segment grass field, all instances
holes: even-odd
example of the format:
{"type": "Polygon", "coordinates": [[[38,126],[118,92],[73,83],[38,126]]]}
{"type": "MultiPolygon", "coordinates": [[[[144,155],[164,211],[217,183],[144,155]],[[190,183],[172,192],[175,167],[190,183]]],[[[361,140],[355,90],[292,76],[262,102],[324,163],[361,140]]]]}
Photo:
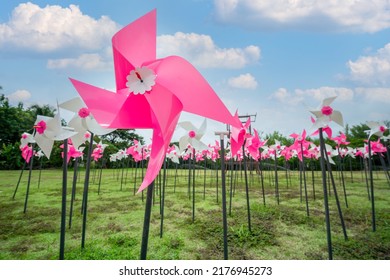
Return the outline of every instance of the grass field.
{"type": "MultiPolygon", "coordinates": [[[[286,180],[285,171],[279,171],[278,182],[280,199],[278,204],[275,195],[274,171],[264,171],[265,202],[264,206],[259,175],[253,173],[249,174],[249,187],[251,230],[249,232],[245,187],[242,171],[234,174],[231,211],[229,211],[231,173],[227,172],[228,224],[228,237],[229,259],[302,260],[328,259],[322,185],[319,171],[314,173],[314,192],[311,172],[307,172],[309,216],[306,211],[305,197],[300,196],[299,172],[290,172],[290,181],[286,180]]],[[[221,177],[217,181],[215,171],[208,170],[204,182],[204,170],[197,170],[194,220],[193,221],[192,199],[188,191],[188,170],[179,170],[175,185],[174,170],[168,170],[165,194],[163,231],[161,236],[160,193],[158,183],[154,195],[147,258],[159,260],[208,260],[223,259],[223,235],[221,201],[221,177]]],[[[134,194],[134,169],[123,170],[124,178],[121,185],[122,170],[104,170],[98,195],[98,172],[92,171],[89,192],[85,249],[81,249],[81,233],[82,221],[81,208],[84,171],[80,172],[77,187],[72,226],[66,230],[65,259],[98,259],[102,260],[139,259],[146,194],[134,194]]],[[[21,171],[0,171],[0,259],[22,260],[27,259],[58,259],[59,253],[62,175],[62,170],[43,170],[38,189],[38,170],[33,170],[27,210],[23,213],[27,183],[28,171],[24,173],[16,197],[12,198],[21,171]]],[[[390,259],[390,188],[383,172],[374,172],[374,179],[377,229],[373,233],[371,217],[371,203],[368,198],[365,177],[359,172],[355,172],[352,178],[350,172],[344,172],[348,207],[346,205],[338,173],[334,172],[339,197],[349,240],[344,238],[333,191],[329,197],[333,251],[333,259],[390,259]]],[[[68,219],[73,171],[69,169],[67,210],[68,219]]]]}

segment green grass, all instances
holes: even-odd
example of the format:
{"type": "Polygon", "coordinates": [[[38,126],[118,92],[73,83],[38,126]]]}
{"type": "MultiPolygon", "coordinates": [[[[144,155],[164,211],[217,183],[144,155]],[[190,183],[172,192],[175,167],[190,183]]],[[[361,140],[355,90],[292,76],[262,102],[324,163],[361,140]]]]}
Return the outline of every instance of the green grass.
{"type": "MultiPolygon", "coordinates": [[[[280,171],[278,177],[279,181],[280,203],[275,198],[274,172],[264,172],[264,183],[266,195],[266,206],[263,201],[259,177],[255,174],[249,174],[249,184],[251,219],[251,232],[248,228],[245,188],[242,172],[235,175],[235,187],[231,210],[228,220],[228,235],[229,259],[313,260],[328,259],[322,185],[319,171],[315,173],[315,201],[310,172],[306,173],[309,203],[309,217],[306,213],[305,198],[301,202],[298,172],[291,172],[291,184],[287,185],[285,171],[280,171]]],[[[80,172],[77,188],[72,227],[66,229],[65,258],[82,260],[91,259],[139,259],[146,193],[134,195],[134,170],[128,169],[126,181],[121,187],[120,170],[103,170],[101,189],[98,195],[98,175],[92,170],[89,192],[86,239],[85,248],[81,249],[82,216],[81,211],[84,171],[80,172]]],[[[157,184],[153,202],[147,258],[159,260],[206,260],[223,259],[223,235],[220,184],[217,197],[215,171],[207,171],[206,194],[204,199],[203,170],[196,170],[196,192],[195,221],[192,220],[192,200],[188,196],[187,170],[180,171],[174,189],[174,170],[169,170],[165,198],[163,236],[160,238],[160,192],[157,184]]],[[[27,259],[58,259],[59,252],[62,175],[62,170],[43,170],[41,183],[38,190],[38,170],[33,170],[27,211],[23,214],[28,172],[24,174],[15,199],[12,199],[20,171],[0,171],[0,259],[22,260],[27,259]]],[[[365,181],[360,172],[355,172],[352,180],[349,172],[345,172],[348,209],[345,204],[343,192],[337,173],[335,172],[336,185],[348,234],[348,240],[344,239],[333,191],[329,198],[334,259],[390,259],[390,188],[383,173],[377,172],[374,177],[377,230],[372,232],[371,203],[368,199],[365,181]]],[[[67,217],[68,219],[73,171],[69,170],[68,186],[67,217]]],[[[226,179],[228,191],[230,187],[230,171],[226,179]]],[[[227,192],[228,212],[230,192],[227,192]]]]}

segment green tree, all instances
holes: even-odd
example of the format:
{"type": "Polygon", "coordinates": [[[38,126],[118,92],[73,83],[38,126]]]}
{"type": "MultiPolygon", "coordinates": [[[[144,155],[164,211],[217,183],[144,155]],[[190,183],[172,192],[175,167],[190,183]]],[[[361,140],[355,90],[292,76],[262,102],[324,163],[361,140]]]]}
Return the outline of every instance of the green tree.
{"type": "Polygon", "coordinates": [[[134,130],[124,130],[118,129],[108,134],[101,136],[102,140],[104,140],[110,143],[115,146],[119,149],[123,149],[128,147],[133,144],[133,140],[138,140],[141,144],[145,144],[144,143],[143,137],[135,133],[134,130]]]}
{"type": "Polygon", "coordinates": [[[24,110],[23,105],[24,104],[20,102],[17,106],[11,106],[7,97],[6,98],[4,94],[0,96],[0,147],[4,144],[13,144],[19,141],[22,133],[27,131],[31,131],[33,127],[34,121],[33,117],[29,111],[24,110]]]}
{"type": "Polygon", "coordinates": [[[50,117],[54,117],[56,110],[53,106],[49,105],[42,105],[34,104],[28,108],[28,112],[29,110],[34,118],[38,115],[46,116],[50,117]]]}

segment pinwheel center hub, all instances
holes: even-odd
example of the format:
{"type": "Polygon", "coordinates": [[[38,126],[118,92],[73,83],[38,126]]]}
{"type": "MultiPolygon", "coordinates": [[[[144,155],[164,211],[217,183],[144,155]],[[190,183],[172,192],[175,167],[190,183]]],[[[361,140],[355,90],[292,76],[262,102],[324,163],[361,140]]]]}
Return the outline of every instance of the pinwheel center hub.
{"type": "Polygon", "coordinates": [[[379,129],[382,133],[386,131],[387,130],[385,126],[380,126],[379,129]]]}
{"type": "Polygon", "coordinates": [[[89,116],[90,114],[90,112],[88,108],[84,107],[80,109],[78,113],[78,114],[81,118],[85,118],[89,116]]]}
{"type": "Polygon", "coordinates": [[[333,111],[333,108],[329,106],[323,106],[321,110],[321,113],[326,116],[328,116],[332,115],[333,111]]]}
{"type": "Polygon", "coordinates": [[[143,80],[141,76],[138,72],[135,72],[135,73],[137,77],[140,81],[142,84],[143,82],[143,80]]]}
{"type": "Polygon", "coordinates": [[[27,139],[28,135],[26,134],[22,134],[22,139],[27,139]]]}
{"type": "Polygon", "coordinates": [[[39,134],[43,134],[47,127],[46,122],[42,120],[43,121],[38,122],[34,127],[39,134]]]}
{"type": "Polygon", "coordinates": [[[190,130],[188,134],[190,138],[195,138],[196,134],[195,131],[191,130],[191,132],[190,130]]]}

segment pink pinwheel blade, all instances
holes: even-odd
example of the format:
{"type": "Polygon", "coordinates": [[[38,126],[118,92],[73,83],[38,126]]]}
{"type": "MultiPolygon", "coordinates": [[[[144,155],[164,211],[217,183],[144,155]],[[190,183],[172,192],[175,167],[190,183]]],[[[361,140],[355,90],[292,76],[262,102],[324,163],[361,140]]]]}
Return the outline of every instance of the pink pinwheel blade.
{"type": "Polygon", "coordinates": [[[157,176],[161,168],[174,131],[182,110],[182,104],[174,95],[167,90],[164,91],[162,87],[158,94],[145,96],[147,99],[152,109],[153,119],[154,120],[153,137],[151,152],[148,167],[143,181],[138,191],[139,192],[149,186],[157,176]]]}
{"type": "Polygon", "coordinates": [[[240,127],[241,123],[234,119],[226,107],[205,79],[191,64],[181,57],[175,56],[170,56],[161,61],[155,68],[157,75],[156,81],[173,92],[183,104],[183,111],[189,112],[209,118],[218,121],[240,127]]]}
{"type": "Polygon", "coordinates": [[[126,87],[126,78],[132,69],[142,66],[144,62],[151,61],[156,59],[156,10],[153,10],[135,21],[124,27],[113,36],[112,41],[116,82],[117,90],[120,90],[126,87]]]}

